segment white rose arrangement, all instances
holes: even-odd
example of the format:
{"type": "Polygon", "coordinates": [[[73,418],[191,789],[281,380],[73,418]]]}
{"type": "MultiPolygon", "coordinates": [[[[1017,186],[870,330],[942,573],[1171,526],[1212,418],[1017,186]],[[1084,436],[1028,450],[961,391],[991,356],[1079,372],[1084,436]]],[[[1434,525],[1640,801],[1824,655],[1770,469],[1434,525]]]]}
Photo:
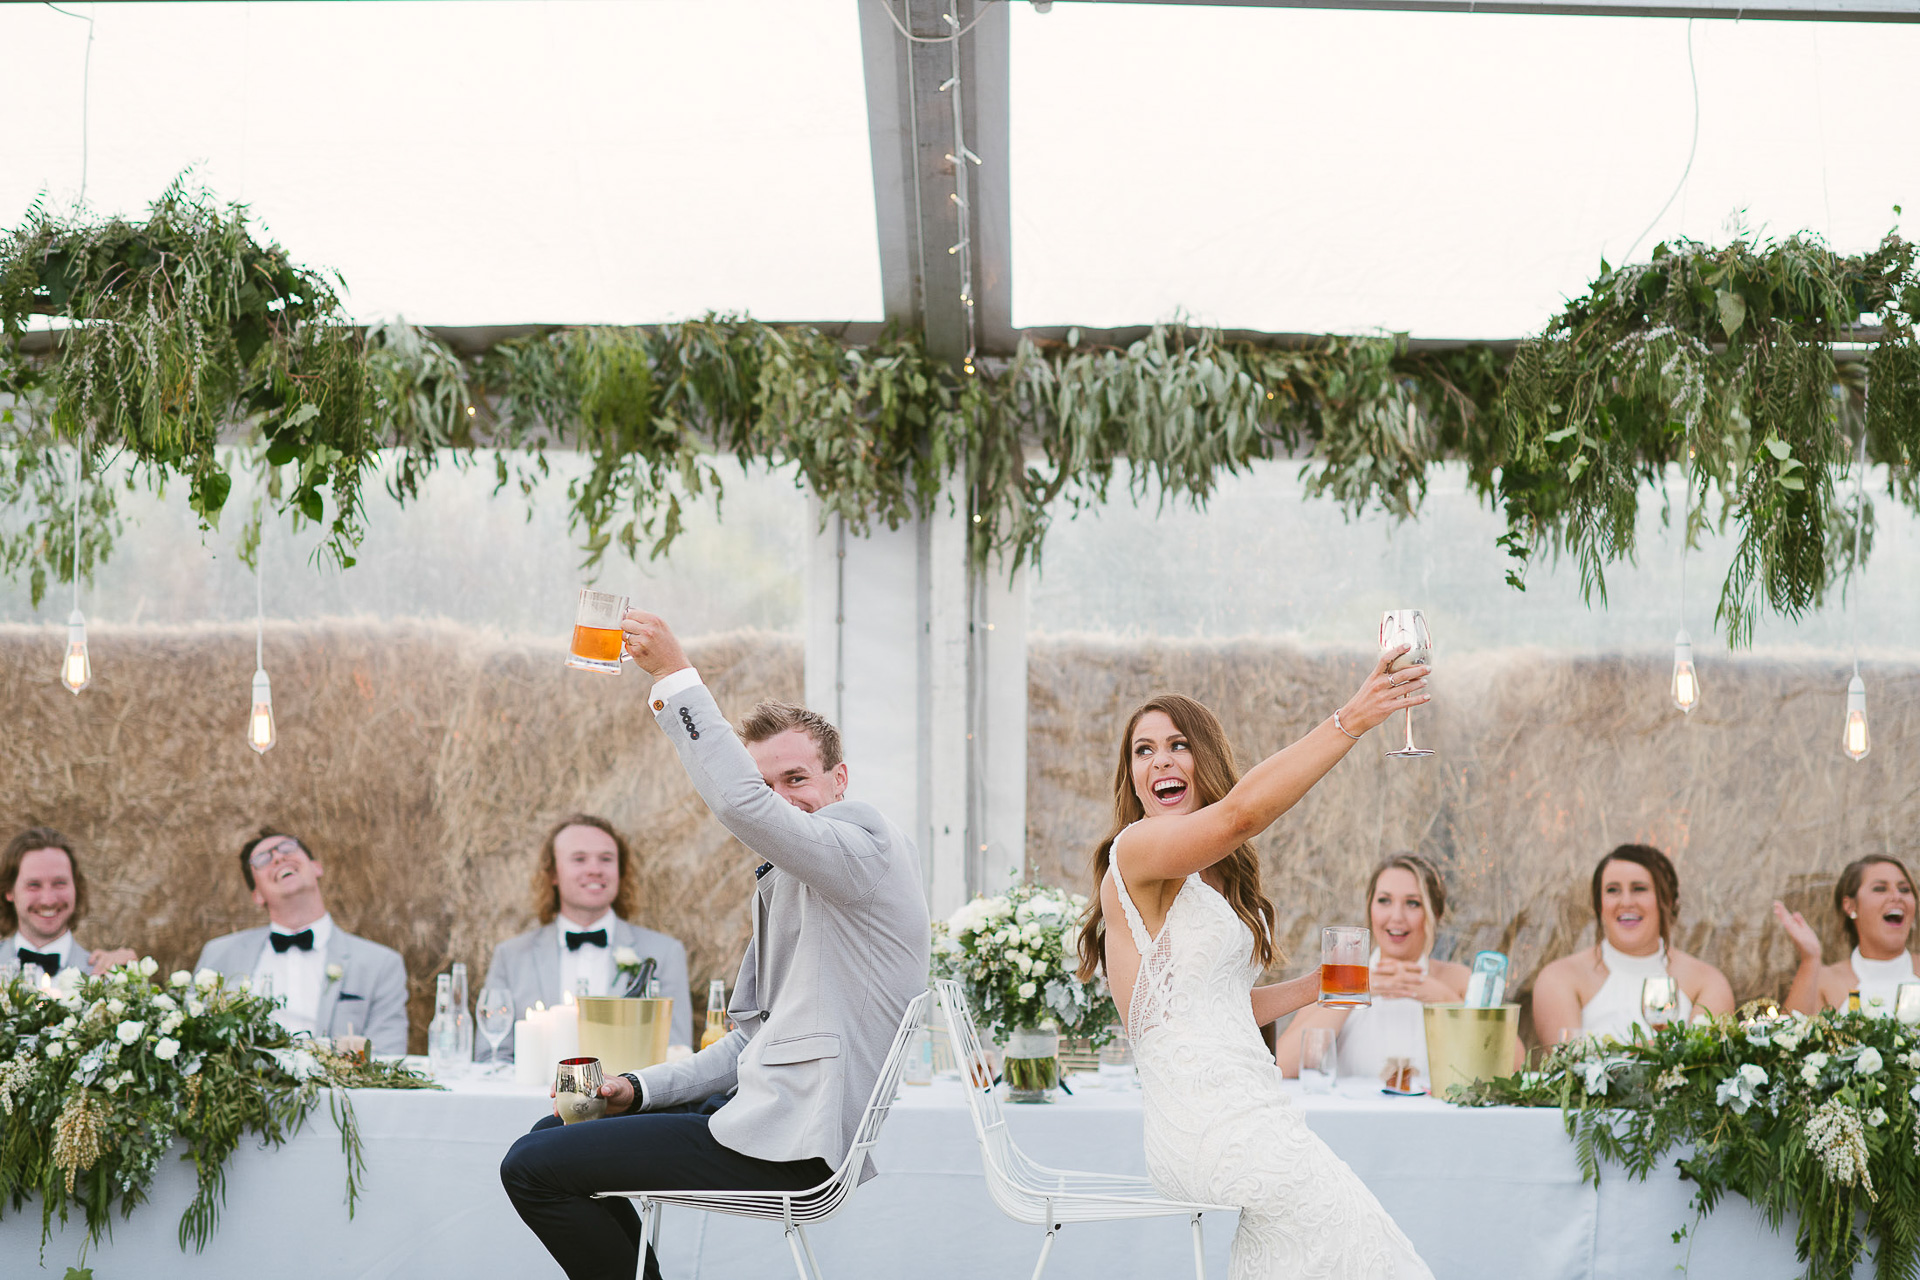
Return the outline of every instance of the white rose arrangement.
{"type": "Polygon", "coordinates": [[[1023,884],[995,897],[977,897],[933,925],[932,952],[934,975],[958,981],[984,1034],[1000,1039],[1021,1028],[1055,1027],[1062,1036],[1090,1039],[1096,1046],[1111,1038],[1118,1018],[1102,978],[1083,983],[1076,975],[1078,935],[1087,906],[1086,898],[1047,886],[1023,884]]]}

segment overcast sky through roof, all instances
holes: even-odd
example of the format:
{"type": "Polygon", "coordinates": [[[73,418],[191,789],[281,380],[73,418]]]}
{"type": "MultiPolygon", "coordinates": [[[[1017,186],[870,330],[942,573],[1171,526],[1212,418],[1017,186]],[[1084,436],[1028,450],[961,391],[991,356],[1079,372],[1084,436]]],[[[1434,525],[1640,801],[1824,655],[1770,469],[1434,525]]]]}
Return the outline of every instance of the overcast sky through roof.
{"type": "MultiPolygon", "coordinates": [[[[72,6],[93,16],[88,203],[133,215],[186,166],[220,198],[243,200],[298,260],[344,273],[355,313],[435,323],[646,322],[737,309],[768,319],[879,319],[880,290],[856,0],[623,3],[164,4],[72,6]]],[[[1044,15],[1012,5],[1012,173],[1016,323],[1129,324],[1186,312],[1206,322],[1287,331],[1399,329],[1432,336],[1515,336],[1538,328],[1606,255],[1622,256],[1680,181],[1692,125],[1685,21],[1063,4],[1044,15]]],[[[1811,228],[1850,252],[1870,246],[1894,224],[1893,204],[1920,202],[1920,151],[1906,138],[1920,31],[1910,24],[1694,22],[1701,109],[1699,149],[1686,188],[1635,255],[1674,233],[1720,241],[1735,210],[1772,234],[1811,228]]],[[[11,91],[0,169],[0,221],[13,223],[40,190],[62,205],[78,193],[86,23],[40,6],[0,5],[11,91]]]]}

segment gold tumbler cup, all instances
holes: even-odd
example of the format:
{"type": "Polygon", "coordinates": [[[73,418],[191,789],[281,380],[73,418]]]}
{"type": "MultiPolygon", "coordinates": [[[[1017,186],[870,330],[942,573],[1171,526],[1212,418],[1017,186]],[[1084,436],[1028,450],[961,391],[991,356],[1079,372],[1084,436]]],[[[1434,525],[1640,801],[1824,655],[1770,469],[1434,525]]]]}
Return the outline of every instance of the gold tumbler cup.
{"type": "Polygon", "coordinates": [[[578,998],[580,1053],[600,1058],[609,1076],[658,1064],[666,1059],[673,1004],[672,998],[608,997],[586,997],[578,998]]]}
{"type": "Polygon", "coordinates": [[[1461,1004],[1426,1004],[1423,1011],[1428,1057],[1429,1089],[1432,1097],[1444,1099],[1450,1086],[1509,1075],[1514,1071],[1520,1008],[1516,1002],[1489,1007],[1478,1007],[1461,1004]]]}

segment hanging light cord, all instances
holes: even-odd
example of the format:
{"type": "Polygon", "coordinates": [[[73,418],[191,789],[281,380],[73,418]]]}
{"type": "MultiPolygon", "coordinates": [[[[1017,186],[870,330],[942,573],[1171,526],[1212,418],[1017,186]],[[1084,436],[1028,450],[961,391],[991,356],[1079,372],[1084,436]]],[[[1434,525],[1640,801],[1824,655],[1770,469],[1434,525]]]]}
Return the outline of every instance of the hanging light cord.
{"type": "Polygon", "coordinates": [[[76,454],[73,511],[73,563],[72,568],[73,608],[76,613],[80,608],[80,569],[81,565],[80,520],[81,490],[83,475],[83,449],[76,443],[76,454]]]}
{"type": "Polygon", "coordinates": [[[1679,181],[1671,195],[1654,218],[1635,240],[1621,260],[1622,266],[1630,262],[1639,245],[1655,228],[1685,188],[1697,150],[1700,116],[1698,81],[1694,58],[1692,41],[1693,19],[1689,18],[1687,23],[1686,44],[1693,103],[1693,120],[1689,154],[1679,181]]]}
{"type": "MultiPolygon", "coordinates": [[[[1860,551],[1864,521],[1864,479],[1867,466],[1866,433],[1863,422],[1854,499],[1854,519],[1855,523],[1852,559],[1848,569],[1850,577],[1860,569],[1860,551]]],[[[1858,618],[1859,605],[1857,596],[1848,612],[1850,646],[1852,650],[1853,672],[1855,677],[1859,677],[1858,618]]]]}
{"type": "Polygon", "coordinates": [[[84,204],[87,182],[89,150],[89,114],[91,49],[94,36],[94,20],[91,16],[74,13],[47,2],[46,7],[60,14],[86,22],[88,27],[87,40],[83,62],[82,137],[81,177],[77,204],[84,204]]]}
{"type": "Polygon", "coordinates": [[[261,548],[256,544],[255,554],[256,602],[256,670],[264,670],[263,653],[263,632],[264,624],[262,567],[260,556],[261,548]]]}

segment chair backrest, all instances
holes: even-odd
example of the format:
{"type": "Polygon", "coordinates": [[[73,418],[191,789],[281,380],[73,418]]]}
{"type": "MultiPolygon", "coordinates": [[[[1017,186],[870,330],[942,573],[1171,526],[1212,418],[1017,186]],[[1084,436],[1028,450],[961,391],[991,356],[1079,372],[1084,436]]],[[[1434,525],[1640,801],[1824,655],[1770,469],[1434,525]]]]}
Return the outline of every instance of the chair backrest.
{"type": "Polygon", "coordinates": [[[911,1038],[923,1023],[931,994],[924,990],[907,1005],[855,1133],[854,1142],[830,1181],[808,1197],[804,1212],[807,1220],[818,1221],[835,1213],[858,1182],[870,1150],[877,1142],[881,1128],[897,1096],[911,1038]]]}
{"type": "Polygon", "coordinates": [[[999,1199],[998,1184],[1008,1179],[1022,1161],[1013,1142],[995,1089],[989,1060],[959,983],[943,978],[934,983],[959,1063],[961,1081],[988,1175],[990,1190],[999,1199]]]}

